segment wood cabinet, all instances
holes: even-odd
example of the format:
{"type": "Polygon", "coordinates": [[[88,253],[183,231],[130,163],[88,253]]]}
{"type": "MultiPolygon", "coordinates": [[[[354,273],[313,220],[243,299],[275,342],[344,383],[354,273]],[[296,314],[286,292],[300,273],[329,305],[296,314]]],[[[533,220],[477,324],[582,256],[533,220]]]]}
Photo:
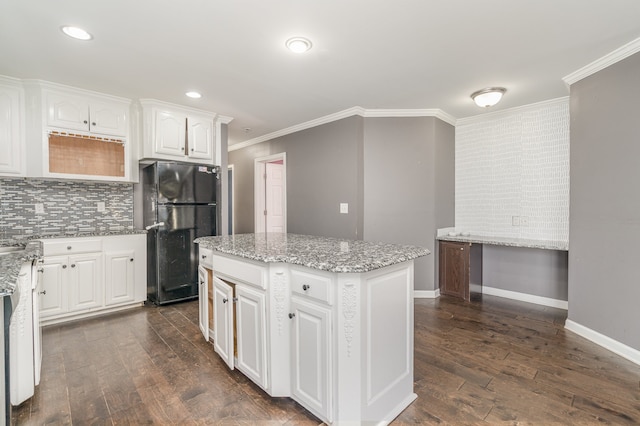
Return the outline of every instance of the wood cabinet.
{"type": "Polygon", "coordinates": [[[25,170],[24,131],[23,92],[22,88],[18,81],[6,78],[0,76],[0,176],[24,176],[25,170]]]}
{"type": "Polygon", "coordinates": [[[464,243],[441,241],[439,245],[439,285],[441,294],[457,297],[466,300],[470,300],[469,280],[470,274],[470,243],[464,243]]]}
{"type": "Polygon", "coordinates": [[[57,323],[140,305],[146,298],[146,234],[96,237],[52,239],[42,240],[43,250],[43,266],[42,289],[39,293],[40,319],[43,324],[57,323]]]}
{"type": "Polygon", "coordinates": [[[216,114],[191,108],[183,107],[155,100],[144,99],[140,101],[143,112],[143,151],[141,157],[147,159],[175,160],[207,164],[214,164],[215,131],[214,122],[216,118],[216,114]]]}

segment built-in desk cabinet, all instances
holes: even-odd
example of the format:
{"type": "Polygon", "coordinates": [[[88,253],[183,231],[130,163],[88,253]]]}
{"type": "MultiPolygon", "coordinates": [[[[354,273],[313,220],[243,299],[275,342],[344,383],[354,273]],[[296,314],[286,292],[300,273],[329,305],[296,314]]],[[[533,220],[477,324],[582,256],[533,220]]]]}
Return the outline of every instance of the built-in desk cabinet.
{"type": "Polygon", "coordinates": [[[469,301],[474,293],[482,293],[482,245],[465,242],[439,241],[439,286],[440,294],[459,298],[469,301]]]}

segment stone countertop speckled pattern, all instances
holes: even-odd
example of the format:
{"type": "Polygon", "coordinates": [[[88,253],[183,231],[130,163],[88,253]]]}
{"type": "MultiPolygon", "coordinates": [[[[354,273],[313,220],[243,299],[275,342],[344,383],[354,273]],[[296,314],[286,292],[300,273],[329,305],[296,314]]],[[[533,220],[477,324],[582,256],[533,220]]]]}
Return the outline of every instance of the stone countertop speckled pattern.
{"type": "MultiPolygon", "coordinates": [[[[30,241],[25,244],[12,244],[15,246],[24,247],[23,250],[8,253],[0,254],[0,296],[6,296],[15,293],[19,273],[23,263],[32,261],[41,257],[42,253],[41,243],[38,241],[30,241]]],[[[0,246],[9,247],[8,240],[0,240],[0,246]]]]}
{"type": "Polygon", "coordinates": [[[352,240],[294,234],[272,233],[261,233],[257,234],[240,234],[229,236],[200,237],[195,240],[200,246],[218,252],[267,263],[278,262],[294,264],[325,271],[343,273],[359,273],[366,272],[407,261],[430,254],[429,250],[421,247],[415,246],[352,240]]]}
{"type": "Polygon", "coordinates": [[[464,236],[459,235],[453,236],[445,235],[437,236],[437,240],[457,242],[462,242],[493,245],[514,247],[531,248],[565,251],[568,251],[570,245],[565,241],[552,241],[528,239],[503,237],[495,237],[474,235],[464,236]]]}
{"type": "Polygon", "coordinates": [[[98,231],[72,231],[60,233],[48,234],[39,234],[37,235],[33,234],[29,235],[15,236],[13,241],[15,242],[32,240],[37,239],[69,238],[93,237],[98,236],[108,236],[127,235],[146,234],[147,230],[135,229],[124,229],[120,230],[98,231]]]}

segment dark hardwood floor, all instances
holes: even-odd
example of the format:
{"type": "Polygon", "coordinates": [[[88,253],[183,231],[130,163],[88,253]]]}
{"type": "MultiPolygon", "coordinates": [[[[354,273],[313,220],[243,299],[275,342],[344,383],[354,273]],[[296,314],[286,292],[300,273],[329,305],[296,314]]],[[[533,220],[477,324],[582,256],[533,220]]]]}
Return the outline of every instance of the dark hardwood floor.
{"type": "MultiPolygon", "coordinates": [[[[393,424],[555,424],[640,424],[640,367],[563,329],[565,311],[485,295],[483,299],[467,303],[446,297],[433,300],[420,299],[415,302],[415,390],[419,398],[397,418],[393,424]]],[[[316,425],[321,423],[303,408],[288,398],[270,398],[240,373],[229,370],[202,338],[197,327],[197,301],[160,307],[150,306],[85,321],[44,328],[44,353],[42,380],[34,397],[13,410],[15,424],[217,424],[316,425]]]]}

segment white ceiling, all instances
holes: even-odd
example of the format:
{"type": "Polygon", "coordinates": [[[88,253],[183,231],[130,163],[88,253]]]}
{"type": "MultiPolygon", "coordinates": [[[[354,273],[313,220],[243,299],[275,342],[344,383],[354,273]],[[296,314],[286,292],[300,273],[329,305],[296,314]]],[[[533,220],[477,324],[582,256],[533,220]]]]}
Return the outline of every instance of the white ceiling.
{"type": "Polygon", "coordinates": [[[14,77],[41,79],[131,98],[153,98],[213,111],[234,118],[230,126],[230,144],[244,141],[356,106],[371,109],[438,109],[459,118],[565,96],[569,91],[562,78],[640,36],[640,0],[627,0],[1,0],[0,5],[0,74],[14,77]],[[468,96],[474,91],[494,84],[508,88],[502,103],[485,111],[476,107],[468,96]],[[284,41],[293,35],[311,38],[314,49],[300,56],[285,50],[284,41]],[[95,35],[92,42],[75,41],[61,34],[60,25],[79,25],[95,35]],[[204,94],[201,100],[187,99],[183,92],[194,89],[204,94]]]}

